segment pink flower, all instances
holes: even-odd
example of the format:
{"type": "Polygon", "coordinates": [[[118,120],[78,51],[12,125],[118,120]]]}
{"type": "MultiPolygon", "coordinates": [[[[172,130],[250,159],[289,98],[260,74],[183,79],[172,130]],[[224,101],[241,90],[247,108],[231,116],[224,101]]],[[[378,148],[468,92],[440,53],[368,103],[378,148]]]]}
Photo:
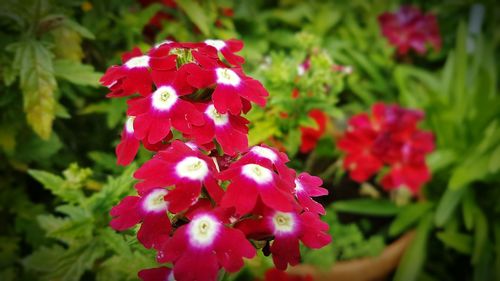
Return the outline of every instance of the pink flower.
{"type": "Polygon", "coordinates": [[[155,188],[140,194],[140,196],[127,196],[116,206],[111,209],[110,213],[113,218],[110,223],[111,227],[116,230],[121,231],[128,229],[136,225],[137,223],[142,222],[141,226],[138,233],[138,240],[147,248],[153,247],[164,238],[169,236],[171,229],[171,224],[166,212],[168,203],[163,199],[168,192],[165,188],[155,188]]]}
{"type": "Polygon", "coordinates": [[[316,249],[325,246],[331,242],[331,236],[326,232],[328,229],[328,225],[320,220],[318,215],[310,212],[305,212],[299,215],[293,212],[282,212],[276,211],[266,218],[268,224],[275,238],[271,245],[271,251],[274,263],[277,269],[286,270],[287,264],[294,265],[300,263],[299,239],[307,247],[316,249]]]}
{"type": "Polygon", "coordinates": [[[276,171],[285,184],[292,188],[294,187],[295,171],[287,167],[286,164],[289,160],[286,154],[264,144],[259,145],[251,147],[246,154],[241,157],[237,162],[242,164],[247,163],[255,163],[267,166],[276,171]]]}
{"type": "Polygon", "coordinates": [[[270,237],[274,237],[271,243],[270,251],[276,268],[283,270],[287,269],[287,264],[294,265],[300,263],[299,239],[307,247],[316,249],[325,246],[331,242],[331,237],[327,232],[328,228],[328,224],[322,222],[317,214],[310,212],[297,213],[296,211],[285,212],[264,208],[257,219],[249,219],[243,220],[235,226],[246,234],[247,237],[259,240],[269,240],[270,237]]]}
{"type": "Polygon", "coordinates": [[[134,123],[135,134],[138,139],[145,139],[150,143],[157,143],[167,136],[170,132],[171,127],[185,133],[189,133],[193,125],[202,125],[204,121],[201,113],[197,110],[193,104],[188,101],[182,99],[182,96],[189,94],[193,91],[185,82],[185,77],[186,73],[181,69],[176,72],[159,72],[153,71],[152,76],[157,88],[154,92],[146,96],[128,100],[129,107],[127,113],[129,115],[136,116],[134,123]]]}
{"type": "Polygon", "coordinates": [[[247,240],[241,231],[225,226],[225,220],[219,217],[216,212],[200,212],[194,216],[189,223],[178,228],[171,239],[167,240],[158,250],[158,254],[157,258],[159,262],[172,262],[175,280],[191,281],[189,280],[216,280],[218,271],[222,268],[229,272],[237,272],[243,265],[243,257],[252,258],[255,254],[255,250],[251,243],[247,240]]]}
{"type": "Polygon", "coordinates": [[[219,206],[226,208],[234,207],[238,215],[243,215],[253,210],[259,198],[263,201],[264,204],[270,208],[283,211],[290,211],[294,208],[292,193],[290,188],[276,172],[272,168],[272,164],[263,162],[242,162],[238,161],[232,164],[228,169],[220,173],[219,179],[231,181],[219,206]]]}
{"type": "Polygon", "coordinates": [[[407,54],[409,50],[413,50],[420,54],[426,53],[426,44],[430,43],[433,47],[435,51],[440,51],[442,43],[438,24],[435,15],[429,13],[424,15],[421,10],[415,7],[407,6],[402,6],[397,12],[393,13],[386,12],[378,17],[379,24],[381,25],[383,35],[388,39],[391,44],[397,48],[399,54],[403,55],[407,54]]]}
{"type": "Polygon", "coordinates": [[[248,131],[247,125],[249,121],[240,116],[227,113],[219,113],[211,102],[206,104],[198,104],[197,107],[200,112],[203,112],[205,123],[203,126],[194,126],[190,137],[194,138],[198,144],[205,144],[213,141],[214,137],[220,145],[225,154],[234,155],[238,152],[242,152],[246,150],[248,146],[248,139],[247,135],[248,131]]]}
{"type": "MultiPolygon", "coordinates": [[[[229,63],[235,66],[238,66],[244,63],[244,58],[240,56],[233,54],[240,51],[243,47],[243,42],[239,40],[234,39],[226,40],[227,41],[219,40],[209,39],[204,41],[204,42],[208,48],[215,48],[216,51],[220,52],[229,63]]],[[[204,53],[206,50],[201,49],[200,52],[204,53]]],[[[214,53],[217,54],[217,52],[214,53]]]]}
{"type": "Polygon", "coordinates": [[[142,53],[138,48],[134,48],[130,53],[125,53],[122,57],[123,65],[119,66],[111,66],[100,80],[101,84],[109,88],[112,91],[106,96],[111,97],[120,97],[129,96],[138,93],[144,96],[150,93],[152,83],[150,69],[159,70],[173,70],[176,66],[176,55],[170,55],[162,57],[156,57],[142,54],[142,53]]]}
{"type": "Polygon", "coordinates": [[[249,110],[248,102],[254,102],[261,106],[265,106],[268,93],[259,81],[245,75],[241,68],[228,68],[214,60],[202,59],[193,51],[193,55],[197,58],[200,65],[192,64],[185,65],[189,74],[187,80],[189,84],[199,89],[210,87],[215,87],[212,96],[212,100],[215,107],[219,113],[225,113],[229,112],[234,115],[238,115],[241,111],[245,112],[249,110]]]}
{"type": "Polygon", "coordinates": [[[322,183],[321,178],[309,175],[308,173],[301,173],[295,180],[295,189],[294,191],[299,203],[303,207],[304,211],[308,211],[319,214],[324,215],[325,211],[324,207],[320,204],[312,199],[311,197],[323,196],[328,194],[328,190],[321,187],[322,183]]]}
{"type": "Polygon", "coordinates": [[[139,271],[138,276],[141,280],[142,281],[167,281],[174,280],[173,273],[173,272],[170,268],[164,267],[160,267],[156,268],[146,269],[139,271]]]}
{"type": "Polygon", "coordinates": [[[168,149],[158,152],[153,159],[148,161],[135,172],[134,177],[140,180],[136,185],[136,189],[140,192],[157,187],[166,187],[175,186],[175,188],[171,189],[165,197],[169,205],[168,210],[173,213],[178,213],[185,210],[192,205],[196,203],[201,193],[203,186],[214,201],[219,202],[222,196],[223,191],[216,182],[215,177],[217,173],[213,160],[206,156],[197,149],[193,149],[180,141],[175,140],[168,149]]]}

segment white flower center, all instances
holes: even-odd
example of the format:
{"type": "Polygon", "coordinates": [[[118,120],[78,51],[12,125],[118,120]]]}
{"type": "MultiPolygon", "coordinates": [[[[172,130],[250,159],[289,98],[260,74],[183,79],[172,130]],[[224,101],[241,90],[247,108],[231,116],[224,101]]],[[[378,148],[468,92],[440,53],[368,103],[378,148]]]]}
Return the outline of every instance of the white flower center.
{"type": "Polygon", "coordinates": [[[226,68],[217,68],[216,71],[217,79],[217,83],[219,84],[230,85],[235,87],[239,85],[241,80],[241,79],[233,70],[226,68]]]}
{"type": "Polygon", "coordinates": [[[167,209],[167,203],[164,199],[164,197],[167,193],[167,189],[156,189],[148,194],[145,199],[143,203],[143,208],[148,212],[157,212],[162,211],[167,209]]]}
{"type": "Polygon", "coordinates": [[[170,110],[173,105],[175,104],[178,99],[178,97],[175,90],[170,86],[160,86],[152,95],[152,104],[154,108],[159,110],[164,111],[170,110]]]}
{"type": "Polygon", "coordinates": [[[226,46],[225,42],[223,40],[219,40],[207,39],[209,40],[205,40],[204,43],[215,48],[219,51],[226,46]]]}
{"type": "Polygon", "coordinates": [[[133,123],[134,125],[135,116],[129,116],[126,121],[125,128],[125,129],[127,133],[132,134],[134,133],[134,128],[133,123]]]}
{"type": "Polygon", "coordinates": [[[250,151],[261,157],[269,160],[274,163],[277,159],[278,161],[278,156],[275,152],[268,148],[260,146],[254,146],[250,151]]]}
{"type": "Polygon", "coordinates": [[[287,213],[277,211],[272,218],[273,225],[275,230],[275,233],[288,233],[293,231],[295,226],[295,221],[294,217],[291,213],[287,213]]]}
{"type": "Polygon", "coordinates": [[[305,189],[304,188],[302,184],[297,179],[294,181],[295,185],[295,191],[296,193],[301,192],[305,189]]]}
{"type": "Polygon", "coordinates": [[[127,66],[129,68],[149,67],[149,56],[145,55],[142,56],[134,57],[128,60],[125,64],[125,66],[127,66]]]}
{"type": "Polygon", "coordinates": [[[272,172],[268,169],[259,165],[255,164],[247,164],[242,167],[242,173],[247,177],[253,180],[257,183],[259,184],[263,184],[268,183],[273,180],[272,172]]]}
{"type": "Polygon", "coordinates": [[[226,114],[220,114],[220,113],[216,111],[216,110],[213,104],[209,105],[205,111],[205,114],[210,117],[209,118],[213,120],[216,126],[221,126],[226,125],[229,121],[227,112],[226,114]]]}
{"type": "Polygon", "coordinates": [[[205,161],[197,157],[189,156],[179,162],[176,166],[176,171],[179,176],[185,178],[192,180],[203,180],[209,172],[208,167],[205,161]]]}
{"type": "Polygon", "coordinates": [[[220,223],[212,217],[208,215],[201,215],[203,216],[197,217],[190,222],[188,231],[190,239],[191,244],[195,246],[207,246],[212,244],[219,231],[220,223]]]}

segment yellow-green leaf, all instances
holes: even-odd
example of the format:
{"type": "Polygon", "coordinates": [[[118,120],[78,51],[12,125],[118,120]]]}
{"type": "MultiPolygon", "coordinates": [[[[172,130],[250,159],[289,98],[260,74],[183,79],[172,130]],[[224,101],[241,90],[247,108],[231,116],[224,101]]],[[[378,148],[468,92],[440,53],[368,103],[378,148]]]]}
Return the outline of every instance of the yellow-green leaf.
{"type": "Polygon", "coordinates": [[[40,42],[30,39],[28,39],[13,45],[16,51],[13,63],[13,67],[19,70],[20,78],[20,85],[23,95],[24,109],[28,123],[41,138],[46,140],[50,137],[52,129],[52,124],[55,117],[55,104],[54,92],[57,88],[57,84],[53,74],[52,55],[50,51],[40,42]]]}

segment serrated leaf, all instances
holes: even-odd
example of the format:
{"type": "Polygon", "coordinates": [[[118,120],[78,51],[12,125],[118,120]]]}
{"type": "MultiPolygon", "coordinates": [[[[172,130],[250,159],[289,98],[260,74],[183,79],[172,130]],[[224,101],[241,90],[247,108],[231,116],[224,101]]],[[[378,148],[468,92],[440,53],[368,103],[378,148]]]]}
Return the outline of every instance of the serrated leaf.
{"type": "Polygon", "coordinates": [[[177,0],[176,2],[182,10],[186,13],[189,18],[200,30],[205,36],[209,36],[209,28],[212,24],[206,14],[206,12],[197,2],[190,0],[177,0]]]}
{"type": "Polygon", "coordinates": [[[130,193],[132,184],[135,180],[132,175],[137,167],[135,164],[131,164],[119,177],[115,178],[109,177],[107,183],[101,190],[90,197],[85,203],[86,207],[92,212],[99,214],[107,213],[115,203],[116,204],[121,198],[130,193]]]}
{"type": "Polygon", "coordinates": [[[95,87],[99,86],[99,79],[103,74],[95,71],[91,65],[82,64],[71,60],[66,60],[63,59],[59,60],[54,60],[54,73],[56,77],[64,79],[72,83],[80,85],[89,86],[93,86],[95,87]]]}
{"type": "Polygon", "coordinates": [[[52,55],[48,49],[41,43],[32,39],[28,39],[10,46],[15,50],[15,54],[13,64],[13,68],[18,69],[20,76],[20,87],[23,93],[23,99],[24,109],[28,123],[39,136],[46,140],[50,137],[52,130],[52,124],[55,117],[55,100],[54,93],[57,87],[57,84],[53,74],[52,55]]]}
{"type": "Polygon", "coordinates": [[[62,25],[50,31],[53,37],[54,42],[54,46],[53,50],[54,54],[57,59],[61,59],[70,60],[76,62],[80,62],[84,55],[83,51],[81,47],[81,43],[82,39],[80,34],[72,28],[65,25],[62,25]]]}
{"type": "Polygon", "coordinates": [[[67,202],[74,203],[78,202],[84,198],[83,194],[80,189],[75,189],[67,184],[65,180],[58,176],[44,171],[36,170],[28,170],[28,173],[43,185],[47,189],[49,190],[55,195],[67,202]]]}
{"type": "Polygon", "coordinates": [[[339,212],[345,212],[375,216],[394,216],[400,212],[400,208],[390,201],[386,200],[362,199],[354,199],[350,200],[336,201],[333,205],[334,209],[339,212]]]}
{"type": "Polygon", "coordinates": [[[95,240],[88,243],[66,249],[57,246],[52,248],[43,248],[23,260],[23,264],[25,267],[38,273],[40,280],[52,281],[56,280],[61,281],[78,281],[86,270],[90,270],[94,264],[94,262],[104,254],[105,248],[97,241],[95,240]]]}
{"type": "Polygon", "coordinates": [[[389,231],[389,236],[397,236],[410,227],[414,224],[418,222],[421,217],[433,207],[433,204],[429,202],[420,202],[415,204],[409,205],[403,208],[394,220],[390,226],[389,231]]]}
{"type": "Polygon", "coordinates": [[[120,255],[131,256],[132,254],[130,247],[124,239],[123,234],[116,233],[115,231],[109,228],[105,228],[105,229],[100,230],[98,236],[104,243],[106,245],[111,249],[117,254],[120,255]]]}

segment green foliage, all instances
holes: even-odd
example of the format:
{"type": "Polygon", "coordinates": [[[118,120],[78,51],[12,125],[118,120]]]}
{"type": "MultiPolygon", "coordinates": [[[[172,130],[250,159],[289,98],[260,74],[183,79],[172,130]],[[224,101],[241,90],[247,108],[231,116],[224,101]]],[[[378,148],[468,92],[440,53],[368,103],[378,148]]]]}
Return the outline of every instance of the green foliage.
{"type": "Polygon", "coordinates": [[[400,212],[400,208],[396,206],[393,202],[386,200],[362,199],[355,199],[351,200],[344,200],[336,202],[332,204],[337,212],[348,212],[358,214],[370,215],[375,216],[394,216],[400,212]]]}
{"type": "Polygon", "coordinates": [[[130,192],[133,181],[132,173],[137,167],[133,165],[126,169],[121,176],[115,178],[109,177],[106,183],[97,191],[89,194],[85,190],[90,180],[91,170],[84,168],[80,168],[76,165],[72,165],[63,172],[64,178],[44,171],[29,171],[31,175],[39,181],[58,198],[64,202],[55,208],[58,215],[50,214],[44,214],[37,216],[37,222],[45,232],[45,236],[60,243],[52,243],[40,248],[23,260],[23,265],[27,270],[38,273],[41,280],[79,280],[85,272],[95,272],[97,280],[107,280],[111,276],[123,280],[134,280],[138,269],[149,266],[152,259],[142,248],[129,243],[132,236],[116,233],[108,228],[109,216],[102,216],[121,198],[130,192]],[[122,266],[127,263],[133,266],[122,266]]]}

